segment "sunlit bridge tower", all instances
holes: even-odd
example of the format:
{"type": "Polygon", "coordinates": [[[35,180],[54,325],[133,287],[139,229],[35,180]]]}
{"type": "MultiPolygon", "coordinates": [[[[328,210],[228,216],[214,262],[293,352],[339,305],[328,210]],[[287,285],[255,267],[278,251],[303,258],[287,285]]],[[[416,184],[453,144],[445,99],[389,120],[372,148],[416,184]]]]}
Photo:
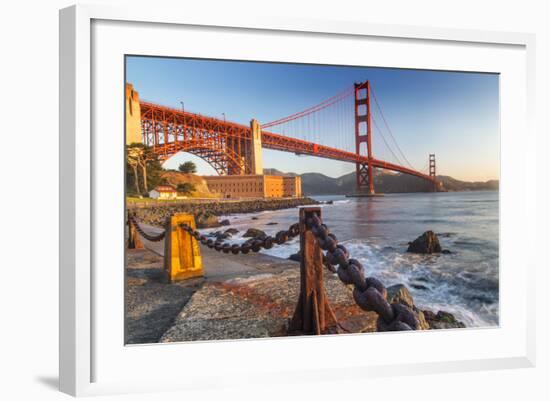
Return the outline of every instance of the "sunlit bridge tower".
{"type": "Polygon", "coordinates": [[[356,163],[356,174],[357,192],[369,195],[375,195],[374,187],[372,159],[372,139],[370,99],[371,90],[369,81],[355,84],[355,132],[356,154],[361,155],[366,146],[367,163],[356,163]]]}
{"type": "Polygon", "coordinates": [[[433,180],[432,192],[437,192],[436,170],[436,165],[435,154],[429,154],[429,175],[433,180]]]}

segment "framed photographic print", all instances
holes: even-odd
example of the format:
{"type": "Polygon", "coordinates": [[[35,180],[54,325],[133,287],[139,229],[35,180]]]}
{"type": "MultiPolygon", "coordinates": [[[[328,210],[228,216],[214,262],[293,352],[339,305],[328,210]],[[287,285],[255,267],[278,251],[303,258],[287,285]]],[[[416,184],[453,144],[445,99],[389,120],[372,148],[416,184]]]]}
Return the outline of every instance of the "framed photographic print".
{"type": "Polygon", "coordinates": [[[61,390],[74,395],[174,389],[196,389],[216,381],[219,385],[244,383],[244,377],[267,383],[299,377],[306,381],[352,374],[358,378],[378,375],[530,366],[534,363],[532,259],[523,252],[531,246],[526,237],[514,235],[534,225],[533,177],[528,174],[534,141],[531,126],[534,38],[529,35],[313,21],[255,19],[255,23],[212,17],[203,19],[169,13],[78,5],[61,11],[61,155],[60,370],[61,390]]]}

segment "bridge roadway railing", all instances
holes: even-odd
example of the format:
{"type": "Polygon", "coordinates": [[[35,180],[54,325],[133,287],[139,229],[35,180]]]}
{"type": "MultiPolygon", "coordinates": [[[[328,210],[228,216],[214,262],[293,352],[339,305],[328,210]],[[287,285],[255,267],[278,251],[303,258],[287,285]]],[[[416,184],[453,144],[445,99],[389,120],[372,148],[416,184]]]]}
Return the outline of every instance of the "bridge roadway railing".
{"type": "Polygon", "coordinates": [[[351,258],[348,250],[338,240],[321,218],[321,207],[305,207],[299,209],[299,221],[293,224],[286,230],[281,230],[274,236],[267,236],[261,239],[253,239],[241,244],[232,244],[226,241],[209,237],[196,230],[193,215],[174,215],[169,218],[164,232],[154,235],[146,233],[131,212],[128,216],[129,234],[129,247],[141,247],[136,233],[150,241],[158,241],[165,240],[165,266],[171,281],[184,279],[203,275],[198,246],[200,244],[216,251],[228,254],[247,254],[280,245],[300,235],[300,293],[294,313],[288,327],[289,334],[323,334],[347,331],[339,324],[327,298],[323,277],[324,268],[337,275],[343,284],[353,286],[353,297],[357,305],[365,311],[373,311],[378,315],[377,324],[377,331],[398,331],[419,329],[420,324],[417,316],[410,307],[396,301],[390,304],[387,299],[387,289],[376,277],[366,277],[363,266],[357,259],[351,258]],[[173,273],[179,269],[184,273],[173,273]]]}

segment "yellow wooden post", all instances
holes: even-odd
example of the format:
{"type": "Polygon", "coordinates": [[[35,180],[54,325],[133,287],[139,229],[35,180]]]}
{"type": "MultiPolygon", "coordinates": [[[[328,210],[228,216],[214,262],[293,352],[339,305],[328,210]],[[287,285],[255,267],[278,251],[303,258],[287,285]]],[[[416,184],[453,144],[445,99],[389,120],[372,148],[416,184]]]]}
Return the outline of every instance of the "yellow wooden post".
{"type": "Polygon", "coordinates": [[[175,214],[168,219],[166,226],[164,265],[170,282],[179,281],[195,277],[199,277],[203,276],[202,262],[201,258],[199,245],[196,239],[182,228],[180,224],[185,224],[194,229],[196,228],[193,214],[175,214]]]}

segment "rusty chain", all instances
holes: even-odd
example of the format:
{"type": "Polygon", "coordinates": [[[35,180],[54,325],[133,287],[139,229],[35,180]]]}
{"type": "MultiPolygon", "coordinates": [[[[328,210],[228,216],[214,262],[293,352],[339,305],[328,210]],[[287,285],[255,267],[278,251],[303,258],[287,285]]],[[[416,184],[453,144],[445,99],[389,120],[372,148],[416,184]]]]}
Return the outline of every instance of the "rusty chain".
{"type": "Polygon", "coordinates": [[[140,226],[135,218],[136,217],[129,213],[128,218],[128,222],[132,224],[136,229],[140,235],[149,241],[154,242],[158,242],[164,239],[164,238],[166,234],[166,230],[161,233],[157,235],[152,235],[145,232],[140,226]]]}
{"type": "Polygon", "coordinates": [[[274,236],[267,236],[261,239],[252,239],[240,244],[232,244],[219,239],[208,238],[207,236],[193,229],[188,224],[181,224],[180,226],[198,241],[209,248],[220,252],[237,254],[240,253],[246,254],[251,251],[258,252],[262,249],[260,248],[269,249],[276,245],[281,245],[300,234],[299,223],[294,223],[286,230],[281,230],[274,236]]]}
{"type": "Polygon", "coordinates": [[[358,260],[349,257],[349,253],[345,246],[339,244],[336,236],[330,232],[319,216],[315,215],[307,219],[306,224],[318,240],[320,247],[325,250],[324,261],[331,271],[335,272],[344,284],[354,286],[353,297],[358,306],[366,311],[375,311],[379,316],[377,324],[378,331],[390,331],[417,330],[420,324],[418,319],[412,310],[407,306],[398,302],[390,304],[387,300],[387,291],[384,285],[377,279],[373,277],[365,277],[363,266],[358,260]]]}

